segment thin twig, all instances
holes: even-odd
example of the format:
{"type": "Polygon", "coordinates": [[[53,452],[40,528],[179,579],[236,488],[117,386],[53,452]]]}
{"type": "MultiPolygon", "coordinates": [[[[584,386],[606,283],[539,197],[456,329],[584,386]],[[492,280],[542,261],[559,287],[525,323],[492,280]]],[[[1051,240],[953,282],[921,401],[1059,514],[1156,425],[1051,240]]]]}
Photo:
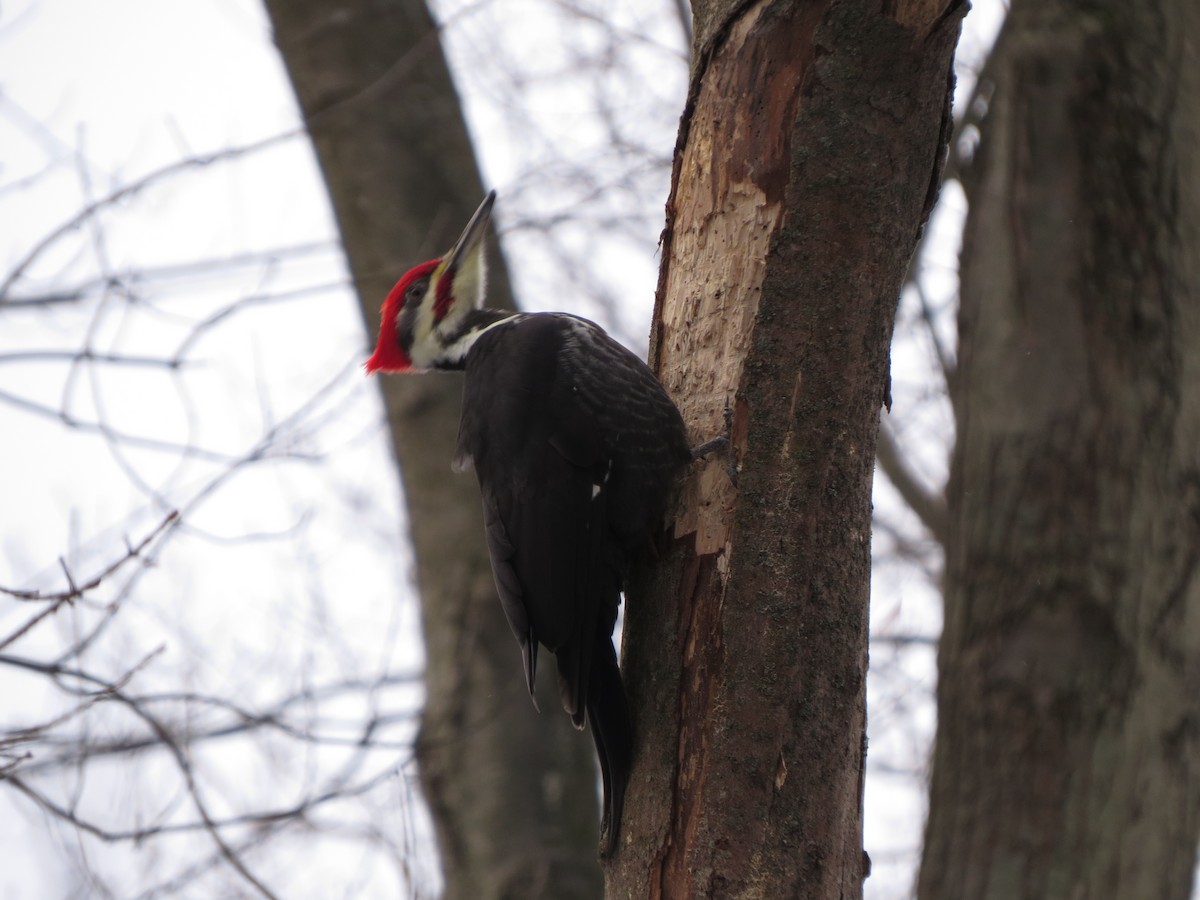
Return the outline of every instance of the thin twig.
{"type": "Polygon", "coordinates": [[[265,150],[304,134],[303,128],[296,128],[246,145],[226,149],[177,161],[151,172],[95,201],[86,205],[75,214],[45,235],[16,265],[0,285],[0,306],[6,305],[12,288],[30,266],[48,249],[65,235],[79,228],[99,211],[181,172],[207,167],[215,163],[237,158],[265,150]]]}
{"type": "Polygon", "coordinates": [[[948,520],[944,497],[923,484],[909,466],[886,420],[881,416],[876,456],[881,467],[894,486],[933,537],[944,546],[948,535],[948,520]]]}
{"type": "MultiPolygon", "coordinates": [[[[179,519],[179,511],[173,510],[137,545],[129,549],[125,555],[111,564],[83,585],[77,585],[61,556],[59,561],[65,573],[68,584],[68,590],[48,593],[36,590],[22,590],[0,586],[0,592],[22,601],[48,601],[59,603],[71,601],[94,589],[128,562],[136,557],[156,538],[179,519]]],[[[10,638],[0,645],[0,649],[12,642],[10,638]]]]}

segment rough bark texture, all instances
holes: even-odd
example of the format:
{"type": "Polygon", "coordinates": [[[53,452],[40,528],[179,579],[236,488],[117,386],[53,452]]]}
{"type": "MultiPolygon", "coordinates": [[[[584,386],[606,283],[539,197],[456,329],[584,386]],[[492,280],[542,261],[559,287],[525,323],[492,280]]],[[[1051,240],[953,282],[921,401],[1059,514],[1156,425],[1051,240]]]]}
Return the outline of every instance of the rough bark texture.
{"type": "MultiPolygon", "coordinates": [[[[602,887],[595,846],[599,817],[591,742],[571,728],[549,683],[538,717],[526,696],[517,645],[503,617],[487,559],[476,479],[451,474],[462,382],[456,376],[380,378],[395,455],[401,467],[416,556],[427,656],[427,698],[417,750],[422,786],[437,828],[449,898],[597,897],[602,887]]],[[[412,264],[445,252],[484,195],[465,125],[432,20],[420,0],[323,2],[316,0],[267,0],[277,41],[291,75],[330,193],[369,333],[375,334],[380,302],[395,280],[412,264]]],[[[492,251],[490,296],[501,305],[510,294],[499,250],[492,251]]]]}
{"type": "Polygon", "coordinates": [[[967,190],[971,204],[963,252],[959,379],[954,395],[958,432],[949,492],[950,538],[946,556],[946,617],[939,662],[939,722],[920,898],[1188,898],[1200,829],[1200,228],[1200,10],[1193,0],[1155,0],[1143,3],[1016,0],[986,73],[996,86],[967,190]]]}
{"type": "Polygon", "coordinates": [[[888,395],[888,351],[899,287],[936,189],[947,127],[951,60],[962,10],[957,3],[886,4],[847,2],[696,2],[695,68],[676,153],[651,356],[697,439],[719,432],[725,399],[732,399],[739,488],[732,487],[715,459],[685,483],[677,519],[660,564],[644,574],[628,605],[624,658],[639,742],[619,853],[607,870],[609,897],[859,897],[865,867],[861,829],[871,485],[879,409],[888,395]]]}

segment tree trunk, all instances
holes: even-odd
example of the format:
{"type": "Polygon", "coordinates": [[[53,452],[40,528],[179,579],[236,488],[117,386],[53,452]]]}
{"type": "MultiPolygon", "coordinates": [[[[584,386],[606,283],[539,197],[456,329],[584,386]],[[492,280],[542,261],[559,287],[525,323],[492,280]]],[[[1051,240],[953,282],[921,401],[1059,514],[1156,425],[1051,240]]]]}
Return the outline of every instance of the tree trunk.
{"type": "MultiPolygon", "coordinates": [[[[394,452],[402,471],[416,557],[427,657],[427,698],[417,750],[421,782],[437,828],[448,898],[597,897],[602,889],[595,847],[599,818],[591,741],[573,731],[550,683],[541,702],[548,713],[538,717],[526,695],[517,646],[496,597],[484,541],[476,479],[451,475],[462,381],[456,376],[381,379],[394,452]]],[[[321,2],[317,0],[267,0],[274,30],[325,176],[369,333],[376,333],[379,305],[394,281],[410,266],[447,250],[483,196],[479,173],[433,21],[420,0],[321,2]]],[[[490,295],[494,303],[504,304],[510,293],[504,263],[494,251],[490,295]]]]}
{"type": "Polygon", "coordinates": [[[959,373],[954,395],[958,435],[949,490],[950,538],[946,556],[946,616],[939,661],[939,720],[920,898],[1188,898],[1200,829],[1200,279],[1200,10],[1192,0],[1127,3],[1016,0],[988,67],[995,90],[967,189],[971,205],[963,248],[959,373]]]}
{"type": "Polygon", "coordinates": [[[951,58],[963,9],[959,3],[733,2],[696,2],[695,71],[677,146],[651,357],[698,440],[720,431],[724,402],[732,399],[739,486],[733,489],[718,458],[687,480],[665,557],[630,590],[624,657],[638,746],[619,852],[607,871],[609,897],[850,897],[862,895],[862,820],[871,486],[879,407],[887,402],[889,346],[899,288],[936,190],[949,120],[951,58]]]}

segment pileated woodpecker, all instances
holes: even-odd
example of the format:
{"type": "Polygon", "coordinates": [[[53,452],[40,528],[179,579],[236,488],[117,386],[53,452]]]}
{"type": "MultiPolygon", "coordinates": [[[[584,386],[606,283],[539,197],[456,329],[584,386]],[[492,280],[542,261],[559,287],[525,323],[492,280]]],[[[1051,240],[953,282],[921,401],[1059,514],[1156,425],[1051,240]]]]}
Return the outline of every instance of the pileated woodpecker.
{"type": "Polygon", "coordinates": [[[564,313],[522,313],[483,308],[486,266],[482,244],[495,196],[490,191],[447,256],[417,265],[399,280],[384,300],[377,348],[365,365],[367,371],[466,370],[455,470],[474,466],[481,489],[488,546],[496,585],[506,617],[519,642],[528,690],[533,696],[539,643],[555,654],[562,705],[578,729],[589,723],[601,767],[604,800],[600,837],[601,853],[607,855],[615,845],[632,760],[633,738],[627,702],[611,637],[621,594],[635,557],[661,524],[674,480],[692,456],[680,412],[648,367],[591,321],[564,313]]]}

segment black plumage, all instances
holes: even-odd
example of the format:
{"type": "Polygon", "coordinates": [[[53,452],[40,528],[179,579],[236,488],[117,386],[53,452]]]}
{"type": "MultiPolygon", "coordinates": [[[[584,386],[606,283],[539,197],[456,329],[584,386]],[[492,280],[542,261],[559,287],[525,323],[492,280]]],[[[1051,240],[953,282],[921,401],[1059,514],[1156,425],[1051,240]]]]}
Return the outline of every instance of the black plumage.
{"type": "Polygon", "coordinates": [[[462,334],[477,334],[460,364],[466,371],[457,465],[474,465],[482,492],[489,549],[501,603],[521,647],[529,691],[533,692],[539,643],[555,654],[562,704],[578,728],[589,723],[603,772],[604,806],[601,835],[602,852],[610,852],[616,839],[632,757],[633,740],[628,707],[611,638],[621,594],[634,559],[661,525],[674,480],[691,457],[680,413],[647,366],[593,323],[566,314],[515,314],[483,309],[470,311],[462,325],[462,334]]]}
{"type": "Polygon", "coordinates": [[[490,557],[503,609],[520,645],[528,688],[533,693],[540,645],[555,654],[562,704],[578,728],[590,724],[605,787],[600,850],[607,855],[615,846],[633,755],[633,737],[628,706],[611,637],[622,592],[635,558],[662,522],[676,475],[691,458],[680,413],[647,366],[591,322],[560,313],[525,314],[483,309],[487,267],[482,246],[496,194],[489,192],[446,257],[426,261],[408,271],[385,297],[376,349],[364,366],[369,373],[467,370],[456,468],[474,464],[481,487],[490,557]]]}

